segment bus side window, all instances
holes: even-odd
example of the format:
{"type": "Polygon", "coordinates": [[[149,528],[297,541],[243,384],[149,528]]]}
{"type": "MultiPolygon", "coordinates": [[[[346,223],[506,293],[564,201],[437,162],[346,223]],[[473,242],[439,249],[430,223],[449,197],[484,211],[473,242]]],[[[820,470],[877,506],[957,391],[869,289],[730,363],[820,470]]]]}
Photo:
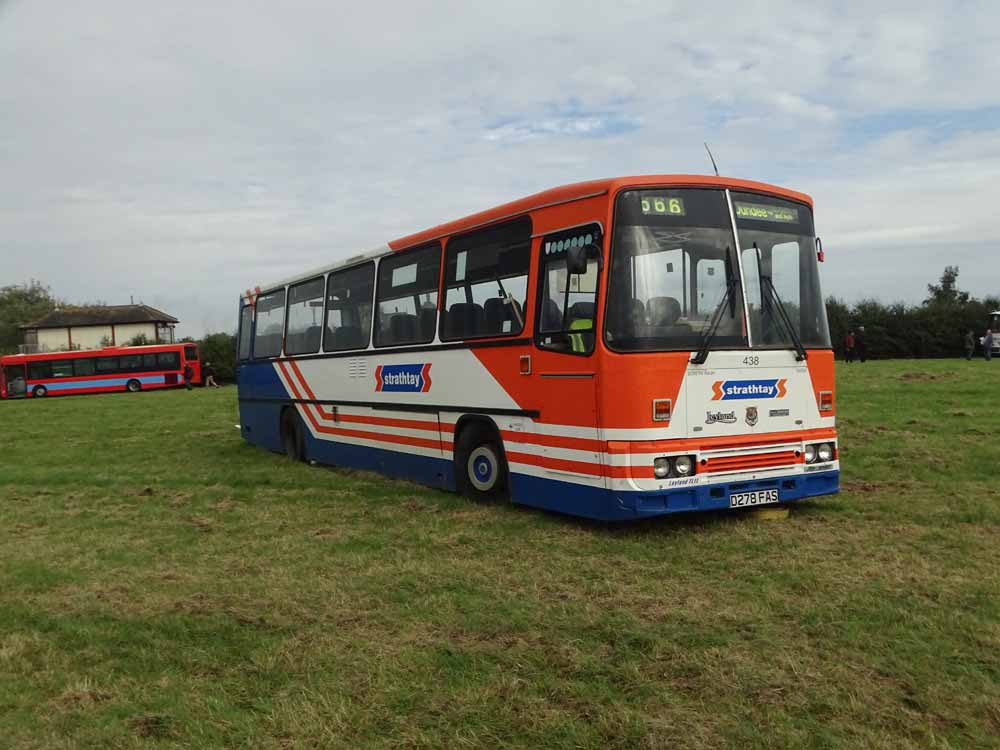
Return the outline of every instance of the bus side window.
{"type": "Polygon", "coordinates": [[[161,352],[156,355],[157,359],[158,369],[169,370],[180,370],[180,361],[178,352],[174,351],[172,352],[161,352]]]}
{"type": "Polygon", "coordinates": [[[324,351],[336,351],[367,348],[371,338],[372,305],[375,276],[375,263],[367,263],[361,266],[330,274],[327,285],[326,300],[326,313],[324,351]]]}
{"type": "Polygon", "coordinates": [[[445,283],[445,298],[441,313],[441,340],[451,340],[490,336],[513,336],[521,333],[524,325],[524,312],[521,301],[527,294],[532,224],[528,216],[513,221],[455,237],[449,240],[446,250],[445,283]]]}
{"type": "Polygon", "coordinates": [[[99,357],[96,361],[96,369],[97,373],[113,373],[119,371],[119,361],[117,357],[99,357]]]}
{"type": "Polygon", "coordinates": [[[124,372],[136,371],[142,369],[142,355],[122,355],[119,360],[119,369],[124,372]]]}
{"type": "Polygon", "coordinates": [[[256,322],[253,349],[254,358],[259,359],[279,356],[281,353],[285,306],[285,289],[280,289],[258,297],[256,304],[256,322]]]}
{"type": "Polygon", "coordinates": [[[579,355],[589,355],[594,350],[597,294],[600,262],[598,257],[588,257],[585,274],[568,274],[567,253],[571,247],[584,246],[602,247],[601,226],[594,224],[560,232],[544,237],[541,247],[542,274],[539,285],[540,293],[538,310],[536,314],[536,345],[543,348],[579,355]]]}
{"type": "Polygon", "coordinates": [[[52,363],[47,361],[43,362],[32,362],[28,364],[28,379],[31,380],[48,379],[52,377],[52,363]]]}
{"type": "Polygon", "coordinates": [[[318,352],[320,348],[322,332],[323,302],[325,280],[321,277],[294,285],[289,288],[289,296],[285,348],[285,354],[310,354],[318,352]]]}
{"type": "Polygon", "coordinates": [[[429,246],[384,257],[379,261],[377,292],[377,322],[375,340],[377,346],[430,343],[435,336],[441,255],[441,244],[436,242],[429,246]]]}

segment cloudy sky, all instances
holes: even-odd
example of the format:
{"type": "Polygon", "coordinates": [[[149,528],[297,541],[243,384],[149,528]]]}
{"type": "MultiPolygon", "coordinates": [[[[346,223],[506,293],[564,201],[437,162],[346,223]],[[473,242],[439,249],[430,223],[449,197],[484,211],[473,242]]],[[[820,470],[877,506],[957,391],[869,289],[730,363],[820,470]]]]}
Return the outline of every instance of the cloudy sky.
{"type": "Polygon", "coordinates": [[[961,266],[960,286],[979,296],[1000,293],[996,208],[1000,194],[1000,2],[631,2],[382,2],[124,1],[0,0],[0,286],[37,277],[68,301],[128,302],[130,294],[179,317],[183,334],[232,329],[240,290],[378,246],[387,240],[552,186],[609,175],[710,171],[702,142],[710,141],[723,174],[779,183],[814,195],[817,229],[825,243],[824,291],[852,300],[864,296],[917,302],[946,263],[961,266]]]}

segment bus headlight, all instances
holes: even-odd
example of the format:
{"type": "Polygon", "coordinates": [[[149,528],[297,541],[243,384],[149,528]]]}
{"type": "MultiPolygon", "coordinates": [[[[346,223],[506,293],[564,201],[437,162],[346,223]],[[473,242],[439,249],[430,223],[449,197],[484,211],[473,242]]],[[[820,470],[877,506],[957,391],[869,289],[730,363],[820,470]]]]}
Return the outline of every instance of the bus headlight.
{"type": "Polygon", "coordinates": [[[693,466],[693,459],[689,456],[679,456],[674,459],[674,465],[675,471],[678,476],[687,476],[692,472],[693,466]]]}
{"type": "Polygon", "coordinates": [[[832,460],[833,456],[833,450],[830,444],[822,443],[817,446],[816,453],[819,462],[827,462],[832,460]]]}
{"type": "Polygon", "coordinates": [[[670,463],[668,458],[664,457],[660,457],[655,459],[653,463],[654,473],[655,478],[666,478],[670,472],[670,463]]]}
{"type": "Polygon", "coordinates": [[[804,449],[804,459],[807,464],[815,462],[817,453],[815,445],[806,445],[804,449]]]}

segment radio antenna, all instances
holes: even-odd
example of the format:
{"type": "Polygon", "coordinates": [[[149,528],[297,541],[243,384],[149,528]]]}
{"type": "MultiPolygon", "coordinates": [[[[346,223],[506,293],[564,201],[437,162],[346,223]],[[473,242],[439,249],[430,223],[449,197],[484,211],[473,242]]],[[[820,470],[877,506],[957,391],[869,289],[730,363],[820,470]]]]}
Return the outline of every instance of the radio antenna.
{"type": "Polygon", "coordinates": [[[717,177],[719,176],[719,171],[711,151],[707,142],[704,142],[704,145],[708,154],[717,177]]]}

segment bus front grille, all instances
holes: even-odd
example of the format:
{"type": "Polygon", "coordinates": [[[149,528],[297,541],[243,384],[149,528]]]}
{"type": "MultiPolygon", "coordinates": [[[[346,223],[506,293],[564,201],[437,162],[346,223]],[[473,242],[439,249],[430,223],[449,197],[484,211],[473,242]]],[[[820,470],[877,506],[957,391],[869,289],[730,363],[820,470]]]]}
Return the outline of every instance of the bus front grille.
{"type": "Polygon", "coordinates": [[[793,465],[801,462],[801,458],[796,450],[783,450],[763,453],[711,457],[703,459],[700,469],[705,472],[712,473],[764,470],[772,468],[793,465]]]}

